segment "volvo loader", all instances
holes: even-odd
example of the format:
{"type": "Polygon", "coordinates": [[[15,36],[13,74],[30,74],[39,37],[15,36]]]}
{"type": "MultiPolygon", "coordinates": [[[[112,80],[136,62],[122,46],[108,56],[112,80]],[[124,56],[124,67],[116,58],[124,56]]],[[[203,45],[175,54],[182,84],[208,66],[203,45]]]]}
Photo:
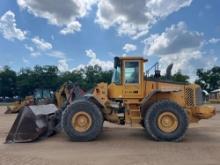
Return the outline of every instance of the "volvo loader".
{"type": "Polygon", "coordinates": [[[104,120],[114,123],[123,125],[128,124],[132,127],[136,127],[139,126],[144,128],[147,134],[149,134],[154,140],[163,141],[178,141],[182,140],[188,128],[189,123],[193,122],[197,122],[202,119],[208,119],[215,115],[215,108],[211,106],[203,105],[202,94],[201,87],[195,84],[181,83],[173,82],[169,80],[162,80],[160,77],[160,72],[156,68],[154,77],[147,77],[144,71],[144,65],[147,60],[142,57],[115,57],[114,62],[114,71],[111,84],[100,83],[92,90],[74,101],[63,109],[60,118],[61,127],[67,135],[72,141],[87,141],[94,140],[101,134],[104,120]]]}

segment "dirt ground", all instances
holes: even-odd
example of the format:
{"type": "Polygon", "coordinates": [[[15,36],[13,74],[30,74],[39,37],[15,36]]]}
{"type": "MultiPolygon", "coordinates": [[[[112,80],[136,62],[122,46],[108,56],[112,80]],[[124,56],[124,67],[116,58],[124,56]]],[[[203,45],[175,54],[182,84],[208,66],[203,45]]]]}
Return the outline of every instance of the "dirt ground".
{"type": "Polygon", "coordinates": [[[209,120],[204,120],[197,124],[191,125],[183,142],[178,143],[172,142],[156,142],[149,139],[145,134],[144,130],[140,129],[116,126],[106,123],[102,135],[96,141],[80,143],[78,142],[70,142],[66,136],[62,133],[47,139],[32,143],[20,144],[4,144],[5,138],[16,116],[17,115],[3,115],[4,108],[0,107],[0,165],[56,165],[60,164],[65,165],[116,165],[118,164],[123,165],[167,165],[165,164],[174,165],[220,165],[220,106],[219,104],[217,116],[209,120]]]}

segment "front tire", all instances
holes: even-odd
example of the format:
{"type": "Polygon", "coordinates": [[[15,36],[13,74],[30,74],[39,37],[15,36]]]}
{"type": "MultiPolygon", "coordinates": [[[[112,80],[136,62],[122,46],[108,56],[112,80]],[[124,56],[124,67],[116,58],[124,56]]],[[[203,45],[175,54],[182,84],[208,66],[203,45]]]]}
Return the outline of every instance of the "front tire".
{"type": "Polygon", "coordinates": [[[160,101],[153,104],[148,110],[145,115],[144,123],[146,131],[150,134],[153,139],[159,141],[178,141],[182,140],[187,130],[188,126],[188,118],[187,114],[184,109],[177,104],[173,102],[165,100],[166,101],[160,101]]]}
{"type": "Polygon", "coordinates": [[[69,137],[72,141],[90,141],[96,139],[101,132],[102,131],[103,121],[103,116],[101,112],[97,106],[93,103],[87,100],[78,100],[76,101],[75,101],[68,107],[66,109],[63,113],[62,118],[62,126],[64,130],[64,131],[69,137]]]}

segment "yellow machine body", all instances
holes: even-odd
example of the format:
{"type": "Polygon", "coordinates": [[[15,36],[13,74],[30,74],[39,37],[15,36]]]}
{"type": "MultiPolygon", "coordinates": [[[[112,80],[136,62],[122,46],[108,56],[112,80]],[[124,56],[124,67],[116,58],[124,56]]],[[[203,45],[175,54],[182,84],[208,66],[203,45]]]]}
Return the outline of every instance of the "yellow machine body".
{"type": "Polygon", "coordinates": [[[215,108],[211,106],[203,105],[201,89],[199,85],[193,84],[189,84],[177,83],[169,81],[164,81],[157,79],[151,80],[145,77],[144,70],[144,63],[148,60],[146,60],[141,57],[122,57],[117,60],[120,60],[120,66],[119,70],[120,74],[118,78],[121,82],[112,82],[111,84],[101,83],[96,86],[93,92],[93,96],[99,103],[101,105],[105,120],[116,123],[120,123],[120,117],[118,110],[121,106],[125,107],[124,116],[124,120],[126,124],[131,124],[132,126],[136,126],[140,124],[143,119],[145,111],[154,103],[163,100],[168,100],[176,103],[186,110],[190,122],[197,122],[201,119],[207,119],[215,115],[215,108]],[[137,73],[138,75],[137,82],[133,83],[129,83],[126,79],[130,73],[131,69],[125,67],[132,64],[136,64],[138,69],[137,73]]]}

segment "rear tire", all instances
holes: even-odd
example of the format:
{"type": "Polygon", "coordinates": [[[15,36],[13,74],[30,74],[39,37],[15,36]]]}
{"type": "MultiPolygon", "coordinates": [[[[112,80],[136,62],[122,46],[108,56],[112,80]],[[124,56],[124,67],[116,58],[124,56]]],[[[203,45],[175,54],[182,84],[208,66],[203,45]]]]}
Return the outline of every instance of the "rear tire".
{"type": "Polygon", "coordinates": [[[103,121],[103,116],[101,112],[97,106],[93,103],[87,100],[76,100],[78,101],[74,101],[71,105],[67,107],[63,113],[62,118],[62,126],[64,130],[64,131],[69,137],[72,141],[90,141],[96,139],[101,132],[102,131],[103,121]]]}
{"type": "Polygon", "coordinates": [[[154,140],[163,141],[178,141],[182,140],[185,135],[186,132],[188,127],[188,118],[187,114],[184,109],[177,104],[173,102],[165,100],[166,101],[160,101],[153,104],[148,110],[145,115],[144,123],[146,131],[154,140]]]}

